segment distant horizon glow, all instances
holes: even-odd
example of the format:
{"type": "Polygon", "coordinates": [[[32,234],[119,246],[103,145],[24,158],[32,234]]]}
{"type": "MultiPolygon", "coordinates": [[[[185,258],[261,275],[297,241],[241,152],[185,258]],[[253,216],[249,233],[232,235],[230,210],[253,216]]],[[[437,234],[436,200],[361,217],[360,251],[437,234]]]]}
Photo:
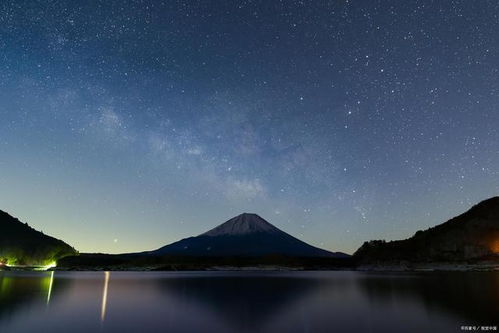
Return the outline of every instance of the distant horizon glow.
{"type": "Polygon", "coordinates": [[[96,1],[92,3],[17,1],[0,3],[0,117],[0,209],[83,252],[123,253],[152,250],[186,237],[198,235],[244,212],[255,213],[282,230],[310,244],[327,250],[352,253],[365,241],[376,239],[394,240],[410,237],[418,230],[434,226],[468,210],[474,204],[499,194],[499,3],[492,1],[471,2],[397,1],[274,2],[220,1],[201,3],[178,1],[96,1]]]}

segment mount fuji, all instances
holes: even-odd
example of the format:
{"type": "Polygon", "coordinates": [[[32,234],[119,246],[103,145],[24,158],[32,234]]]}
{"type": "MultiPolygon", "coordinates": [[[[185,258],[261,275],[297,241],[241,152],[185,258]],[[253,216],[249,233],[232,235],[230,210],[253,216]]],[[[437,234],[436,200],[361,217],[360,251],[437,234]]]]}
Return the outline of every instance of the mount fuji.
{"type": "Polygon", "coordinates": [[[189,237],[165,246],[153,251],[147,253],[153,255],[193,256],[206,257],[255,257],[273,255],[279,255],[293,257],[349,257],[349,255],[339,252],[332,252],[315,247],[304,242],[288,234],[274,226],[256,214],[243,213],[208,231],[195,237],[189,237]]]}

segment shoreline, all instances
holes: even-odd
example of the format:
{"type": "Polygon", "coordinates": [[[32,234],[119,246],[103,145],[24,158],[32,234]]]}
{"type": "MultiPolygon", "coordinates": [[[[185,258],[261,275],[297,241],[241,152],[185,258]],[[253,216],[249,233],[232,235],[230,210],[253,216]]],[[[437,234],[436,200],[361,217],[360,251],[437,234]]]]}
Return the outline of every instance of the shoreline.
{"type": "Polygon", "coordinates": [[[251,262],[238,262],[234,260],[227,262],[220,260],[201,262],[184,262],[180,261],[167,263],[123,262],[97,262],[82,263],[76,262],[66,263],[56,266],[0,266],[0,271],[69,271],[129,271],[133,272],[148,271],[164,272],[185,271],[215,272],[224,271],[237,271],[241,272],[260,271],[264,272],[277,271],[285,272],[314,271],[347,271],[370,272],[490,272],[499,271],[499,260],[493,259],[489,260],[449,262],[414,262],[404,261],[382,262],[358,262],[354,261],[342,262],[307,262],[303,260],[295,262],[261,262],[255,261],[251,262]]]}
{"type": "Polygon", "coordinates": [[[350,267],[330,267],[324,266],[320,267],[306,266],[265,265],[238,266],[234,265],[216,265],[204,267],[186,266],[114,266],[78,267],[56,267],[50,270],[59,271],[152,271],[158,272],[189,271],[211,272],[228,271],[238,271],[242,272],[259,271],[265,272],[268,271],[295,272],[304,271],[347,271],[370,272],[499,272],[499,263],[487,263],[479,264],[461,263],[457,264],[453,263],[414,263],[412,264],[366,264],[350,267]]]}
{"type": "Polygon", "coordinates": [[[450,272],[499,272],[499,267],[461,267],[455,268],[443,267],[421,268],[415,268],[411,269],[396,267],[363,267],[356,269],[301,269],[281,267],[279,268],[265,268],[255,267],[241,268],[229,267],[225,268],[193,269],[161,270],[150,268],[106,268],[84,269],[56,269],[43,271],[37,270],[22,269],[0,270],[0,272],[73,272],[340,272],[389,273],[427,273],[450,272]]]}

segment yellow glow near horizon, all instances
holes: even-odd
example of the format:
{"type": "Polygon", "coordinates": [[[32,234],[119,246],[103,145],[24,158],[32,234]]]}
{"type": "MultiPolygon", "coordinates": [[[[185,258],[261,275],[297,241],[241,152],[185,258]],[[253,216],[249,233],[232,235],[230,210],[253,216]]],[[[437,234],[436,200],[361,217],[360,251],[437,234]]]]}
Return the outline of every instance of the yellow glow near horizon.
{"type": "Polygon", "coordinates": [[[2,264],[5,266],[11,268],[26,268],[31,269],[37,271],[46,271],[57,266],[57,265],[56,261],[52,261],[47,265],[40,266],[36,265],[18,265],[2,264]]]}
{"type": "Polygon", "coordinates": [[[40,270],[45,270],[45,271],[50,269],[56,267],[57,265],[56,261],[53,261],[47,265],[43,266],[40,267],[40,270]]]}
{"type": "Polygon", "coordinates": [[[101,311],[101,321],[103,322],[105,318],[106,313],[107,301],[108,288],[110,273],[111,272],[107,271],[105,273],[105,279],[103,293],[101,311]]]}

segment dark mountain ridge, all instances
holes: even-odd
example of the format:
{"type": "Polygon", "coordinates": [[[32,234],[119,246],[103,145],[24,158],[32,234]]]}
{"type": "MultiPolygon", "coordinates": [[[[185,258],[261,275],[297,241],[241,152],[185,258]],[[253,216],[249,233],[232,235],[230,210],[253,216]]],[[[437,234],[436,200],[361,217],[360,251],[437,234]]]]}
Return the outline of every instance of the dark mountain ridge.
{"type": "Polygon", "coordinates": [[[490,257],[494,258],[499,256],[499,197],[494,197],[483,201],[473,207],[466,212],[441,224],[423,231],[418,231],[410,239],[387,242],[380,240],[366,242],[355,252],[354,257],[365,263],[393,261],[427,262],[472,260],[490,257]]]}
{"type": "Polygon", "coordinates": [[[0,210],[0,264],[13,265],[47,265],[52,263],[65,256],[77,254],[76,250],[61,240],[46,235],[30,227],[27,223],[23,223],[5,212],[0,210]]]}

